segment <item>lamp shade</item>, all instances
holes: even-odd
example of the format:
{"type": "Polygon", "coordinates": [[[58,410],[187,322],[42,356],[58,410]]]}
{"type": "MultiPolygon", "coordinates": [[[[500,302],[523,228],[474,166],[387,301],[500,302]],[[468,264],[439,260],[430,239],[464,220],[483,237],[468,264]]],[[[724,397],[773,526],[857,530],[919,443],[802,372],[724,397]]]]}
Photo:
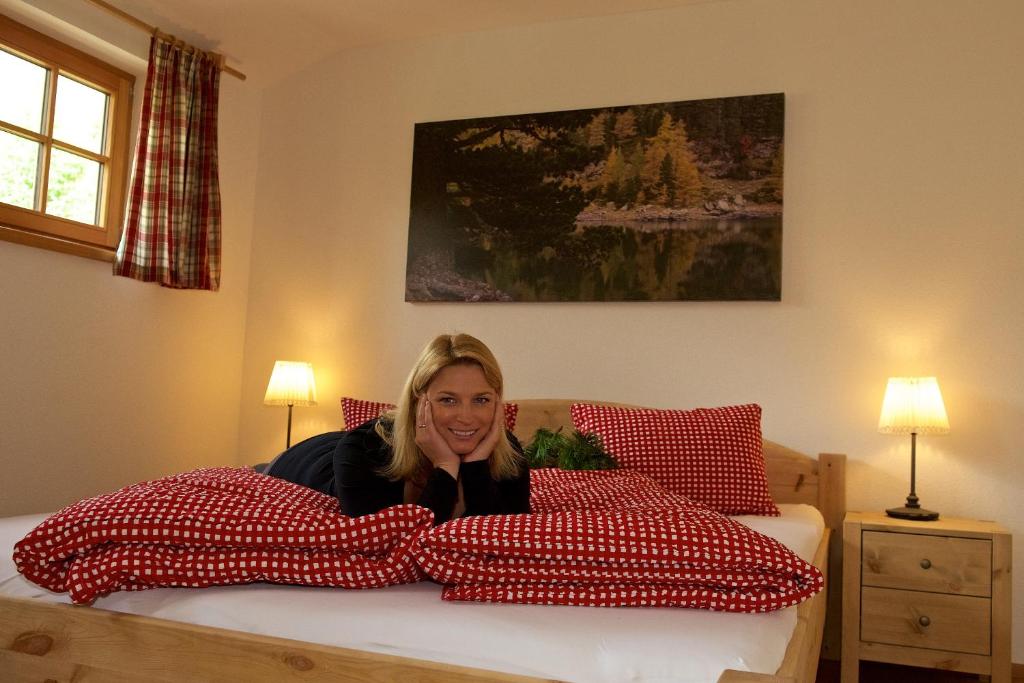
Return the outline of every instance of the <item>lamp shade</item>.
{"type": "Polygon", "coordinates": [[[880,415],[878,428],[880,432],[891,434],[945,434],[950,431],[948,419],[939,387],[935,377],[896,377],[889,378],[880,415]]]}
{"type": "Polygon", "coordinates": [[[311,364],[306,362],[284,361],[276,361],[264,398],[264,403],[268,405],[286,405],[313,406],[317,405],[315,381],[311,364]]]}

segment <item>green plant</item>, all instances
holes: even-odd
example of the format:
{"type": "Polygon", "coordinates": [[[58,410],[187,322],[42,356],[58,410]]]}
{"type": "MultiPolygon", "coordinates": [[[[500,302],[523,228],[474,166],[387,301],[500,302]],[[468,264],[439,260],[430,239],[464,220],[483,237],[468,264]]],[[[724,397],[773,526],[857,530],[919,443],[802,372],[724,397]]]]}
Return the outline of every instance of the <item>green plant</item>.
{"type": "Polygon", "coordinates": [[[555,467],[565,470],[593,470],[617,468],[617,464],[613,457],[604,450],[600,437],[596,434],[584,434],[576,430],[570,435],[563,434],[561,428],[556,431],[540,428],[524,451],[529,468],[555,467]]]}

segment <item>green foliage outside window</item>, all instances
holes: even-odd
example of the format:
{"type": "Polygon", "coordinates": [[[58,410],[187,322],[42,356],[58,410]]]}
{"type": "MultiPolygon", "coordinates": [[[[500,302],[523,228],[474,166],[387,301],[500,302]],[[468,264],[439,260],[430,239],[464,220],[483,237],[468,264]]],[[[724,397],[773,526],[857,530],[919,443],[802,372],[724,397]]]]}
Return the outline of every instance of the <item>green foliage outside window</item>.
{"type": "MultiPolygon", "coordinates": [[[[102,164],[68,149],[62,149],[60,145],[76,146],[94,153],[102,153],[106,130],[108,96],[101,91],[61,74],[57,78],[58,88],[55,111],[52,116],[54,145],[50,153],[44,213],[93,225],[97,224],[102,164]]],[[[34,210],[44,210],[39,190],[42,186],[42,169],[46,167],[45,150],[39,142],[26,136],[19,128],[36,133],[45,133],[49,122],[44,116],[47,83],[53,78],[53,71],[4,50],[0,50],[0,91],[3,95],[3,104],[0,108],[0,123],[7,123],[6,130],[0,130],[0,202],[34,210]]]]}

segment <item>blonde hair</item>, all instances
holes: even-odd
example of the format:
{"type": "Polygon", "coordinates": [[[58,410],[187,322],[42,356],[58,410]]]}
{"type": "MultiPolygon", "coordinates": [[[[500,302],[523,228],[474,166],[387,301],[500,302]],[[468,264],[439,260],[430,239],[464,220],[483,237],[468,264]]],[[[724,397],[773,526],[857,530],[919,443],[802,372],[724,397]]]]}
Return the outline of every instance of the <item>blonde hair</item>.
{"type": "MultiPolygon", "coordinates": [[[[483,342],[467,334],[439,335],[425,347],[411,370],[396,408],[384,414],[376,428],[377,432],[393,449],[392,459],[381,472],[391,480],[412,479],[426,468],[428,461],[415,442],[415,426],[418,401],[437,374],[444,368],[459,364],[470,364],[480,367],[488,384],[500,399],[503,395],[503,377],[495,357],[483,342]]],[[[506,433],[503,429],[493,452],[488,460],[492,478],[507,479],[518,475],[522,466],[521,457],[510,443],[506,433]]],[[[504,421],[504,415],[496,411],[493,419],[504,421]]]]}

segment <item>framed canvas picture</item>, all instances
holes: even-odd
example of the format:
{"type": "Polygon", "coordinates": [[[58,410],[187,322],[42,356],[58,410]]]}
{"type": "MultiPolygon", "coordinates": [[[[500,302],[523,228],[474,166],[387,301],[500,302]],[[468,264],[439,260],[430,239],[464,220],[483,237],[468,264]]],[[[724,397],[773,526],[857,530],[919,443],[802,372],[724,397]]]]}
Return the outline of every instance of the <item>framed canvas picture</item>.
{"type": "Polygon", "coordinates": [[[420,123],[415,125],[406,283],[406,301],[571,301],[780,300],[784,142],[784,94],[760,95],[420,123]]]}

